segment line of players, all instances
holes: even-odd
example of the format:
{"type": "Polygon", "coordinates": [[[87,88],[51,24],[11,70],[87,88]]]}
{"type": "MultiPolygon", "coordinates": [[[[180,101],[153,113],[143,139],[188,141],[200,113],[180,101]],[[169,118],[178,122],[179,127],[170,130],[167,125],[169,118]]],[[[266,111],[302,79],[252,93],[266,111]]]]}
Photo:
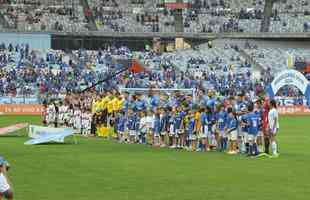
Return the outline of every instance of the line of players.
{"type": "MultiPolygon", "coordinates": [[[[227,105],[221,104],[220,106],[193,108],[186,107],[168,108],[158,108],[154,110],[142,111],[138,111],[131,108],[110,113],[106,118],[110,127],[114,127],[114,129],[117,134],[117,139],[121,142],[148,144],[155,146],[164,147],[169,146],[172,148],[184,148],[190,151],[208,151],[216,149],[222,151],[226,151],[230,154],[245,153],[249,155],[257,155],[262,152],[269,154],[269,144],[272,143],[272,154],[277,156],[277,149],[276,136],[279,128],[278,117],[276,110],[276,103],[273,101],[270,102],[272,113],[270,110],[269,104],[263,105],[261,100],[253,103],[249,103],[245,101],[235,101],[227,105]]],[[[47,125],[71,127],[76,129],[77,133],[81,133],[88,136],[94,128],[94,125],[91,111],[78,105],[69,105],[54,102],[46,107],[45,120],[44,120],[47,125]]]]}
{"type": "Polygon", "coordinates": [[[84,135],[89,135],[91,131],[92,114],[90,110],[86,108],[81,108],[81,106],[77,105],[68,105],[61,102],[54,102],[46,106],[44,116],[44,123],[47,125],[57,127],[70,127],[75,129],[77,133],[80,133],[84,135]]]}
{"type": "Polygon", "coordinates": [[[184,148],[190,151],[208,151],[217,149],[221,151],[226,151],[230,154],[244,153],[251,156],[255,156],[263,152],[269,154],[269,144],[272,143],[272,154],[277,157],[278,153],[276,143],[276,137],[279,127],[275,101],[270,101],[270,106],[263,106],[262,101],[257,101],[249,104],[241,103],[227,106],[221,105],[214,109],[210,107],[203,108],[191,109],[181,107],[175,108],[159,108],[154,111],[143,111],[137,112],[131,109],[126,112],[119,112],[115,117],[114,127],[118,135],[118,140],[122,142],[148,144],[159,147],[184,148]]]}

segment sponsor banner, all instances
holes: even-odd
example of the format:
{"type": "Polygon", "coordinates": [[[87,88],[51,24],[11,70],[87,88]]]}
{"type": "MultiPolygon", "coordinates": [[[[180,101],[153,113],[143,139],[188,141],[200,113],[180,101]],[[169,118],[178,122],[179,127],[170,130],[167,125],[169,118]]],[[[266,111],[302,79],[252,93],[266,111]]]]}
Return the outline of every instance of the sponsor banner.
{"type": "Polygon", "coordinates": [[[42,115],[44,111],[44,109],[43,105],[35,104],[8,104],[6,105],[0,105],[0,113],[3,115],[42,115]]]}
{"type": "Polygon", "coordinates": [[[295,70],[287,70],[280,72],[275,78],[271,84],[275,95],[279,89],[287,85],[293,85],[300,89],[303,94],[305,94],[306,90],[307,87],[309,83],[305,76],[299,72],[295,70]]]}
{"type": "Polygon", "coordinates": [[[27,145],[32,145],[46,143],[52,142],[63,143],[65,138],[66,137],[74,134],[74,130],[70,128],[53,128],[40,126],[30,125],[29,128],[29,137],[32,138],[32,139],[24,143],[27,145]]]}
{"type": "Polygon", "coordinates": [[[0,128],[0,135],[8,135],[6,134],[12,133],[19,130],[27,127],[29,125],[26,123],[21,123],[13,125],[6,127],[0,128]]]}
{"type": "Polygon", "coordinates": [[[266,91],[268,95],[270,98],[274,98],[277,93],[282,86],[292,85],[296,87],[302,92],[305,97],[307,101],[307,104],[310,108],[310,84],[309,82],[303,74],[298,71],[294,70],[284,70],[277,75],[272,82],[267,88],[266,91]]]}
{"type": "Polygon", "coordinates": [[[275,99],[281,107],[282,106],[295,106],[295,105],[299,106],[304,105],[302,106],[307,106],[307,101],[305,97],[284,97],[276,96],[275,99]]]}
{"type": "Polygon", "coordinates": [[[0,104],[39,104],[39,102],[38,98],[30,97],[25,98],[21,97],[0,97],[0,104]]]}
{"type": "Polygon", "coordinates": [[[278,109],[280,115],[310,115],[310,109],[306,106],[279,106],[278,109]]]}

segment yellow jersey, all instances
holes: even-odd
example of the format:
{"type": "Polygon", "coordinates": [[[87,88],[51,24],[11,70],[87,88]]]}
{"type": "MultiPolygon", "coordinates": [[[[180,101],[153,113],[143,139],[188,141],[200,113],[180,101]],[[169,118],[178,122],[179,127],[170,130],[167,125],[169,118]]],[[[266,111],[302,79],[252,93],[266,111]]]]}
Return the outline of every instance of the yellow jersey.
{"type": "Polygon", "coordinates": [[[201,122],[200,118],[201,116],[200,112],[196,112],[195,115],[195,128],[198,132],[201,128],[201,122]]]}

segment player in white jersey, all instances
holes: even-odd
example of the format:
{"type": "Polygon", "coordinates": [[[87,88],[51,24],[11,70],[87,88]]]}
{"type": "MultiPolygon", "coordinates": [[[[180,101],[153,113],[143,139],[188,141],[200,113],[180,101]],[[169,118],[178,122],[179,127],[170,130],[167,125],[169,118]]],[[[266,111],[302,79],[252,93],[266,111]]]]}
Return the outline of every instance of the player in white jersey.
{"type": "Polygon", "coordinates": [[[68,127],[73,127],[74,121],[74,109],[72,105],[71,104],[68,108],[67,112],[66,113],[65,122],[66,122],[68,127]]]}
{"type": "Polygon", "coordinates": [[[279,127],[279,117],[277,109],[277,105],[275,100],[271,100],[270,105],[271,105],[271,109],[268,114],[269,130],[270,137],[272,148],[272,152],[274,157],[278,157],[278,146],[277,142],[276,137],[278,133],[279,127]]]}
{"type": "Polygon", "coordinates": [[[11,186],[6,175],[7,172],[9,168],[9,163],[2,157],[0,157],[0,200],[4,197],[5,198],[9,200],[13,200],[13,193],[11,187],[11,186]]]}
{"type": "Polygon", "coordinates": [[[79,107],[77,105],[74,110],[73,117],[73,125],[74,129],[76,129],[79,134],[81,131],[81,115],[82,113],[79,107]]]}
{"type": "Polygon", "coordinates": [[[47,125],[50,125],[54,123],[56,115],[56,112],[55,107],[53,103],[50,103],[47,109],[47,125]]]}
{"type": "Polygon", "coordinates": [[[59,117],[58,121],[59,119],[59,123],[62,127],[64,125],[65,121],[65,117],[67,110],[67,106],[64,104],[60,103],[59,112],[59,117]]]}
{"type": "Polygon", "coordinates": [[[84,135],[88,135],[90,134],[91,124],[91,113],[85,109],[83,113],[81,114],[82,120],[82,134],[84,135]]]}

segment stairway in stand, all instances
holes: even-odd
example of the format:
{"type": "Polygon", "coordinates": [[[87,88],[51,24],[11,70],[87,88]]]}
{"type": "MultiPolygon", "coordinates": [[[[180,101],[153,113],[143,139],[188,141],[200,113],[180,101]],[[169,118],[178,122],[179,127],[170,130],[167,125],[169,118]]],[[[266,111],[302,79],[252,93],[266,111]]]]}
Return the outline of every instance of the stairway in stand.
{"type": "Polygon", "coordinates": [[[94,31],[98,31],[97,24],[96,26],[94,15],[93,17],[92,11],[89,5],[88,0],[80,0],[80,3],[83,7],[84,14],[86,18],[88,21],[89,30],[94,31]]]}

